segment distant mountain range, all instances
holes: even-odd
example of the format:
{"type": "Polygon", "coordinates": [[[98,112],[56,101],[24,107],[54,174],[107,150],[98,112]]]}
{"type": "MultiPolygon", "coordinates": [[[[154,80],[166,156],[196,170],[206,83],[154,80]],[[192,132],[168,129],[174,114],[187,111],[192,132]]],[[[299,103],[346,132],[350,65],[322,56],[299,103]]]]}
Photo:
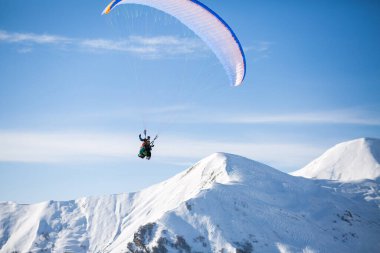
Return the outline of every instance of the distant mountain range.
{"type": "Polygon", "coordinates": [[[380,140],[366,138],[343,143],[334,147],[304,168],[289,175],[261,163],[232,154],[216,153],[204,159],[185,171],[163,182],[136,193],[84,198],[70,201],[51,201],[29,205],[22,205],[11,202],[0,203],[0,253],[23,252],[108,252],[117,253],[132,252],[136,253],[193,252],[243,253],[260,252],[379,252],[380,246],[380,165],[380,140]]]}

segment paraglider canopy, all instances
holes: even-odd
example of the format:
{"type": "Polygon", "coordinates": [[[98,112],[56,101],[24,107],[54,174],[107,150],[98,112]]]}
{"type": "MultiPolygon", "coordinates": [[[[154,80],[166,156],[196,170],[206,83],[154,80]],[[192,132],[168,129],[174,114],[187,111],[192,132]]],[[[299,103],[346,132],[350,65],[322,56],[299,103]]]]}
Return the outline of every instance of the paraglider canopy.
{"type": "Polygon", "coordinates": [[[113,0],[105,9],[102,14],[108,14],[112,9],[121,4],[139,4],[148,6],[162,11],[176,18],[190,29],[196,34],[210,47],[224,67],[232,85],[237,86],[241,85],[245,77],[246,71],[246,62],[244,53],[241,44],[233,31],[224,20],[208,7],[196,0],[113,0]]]}

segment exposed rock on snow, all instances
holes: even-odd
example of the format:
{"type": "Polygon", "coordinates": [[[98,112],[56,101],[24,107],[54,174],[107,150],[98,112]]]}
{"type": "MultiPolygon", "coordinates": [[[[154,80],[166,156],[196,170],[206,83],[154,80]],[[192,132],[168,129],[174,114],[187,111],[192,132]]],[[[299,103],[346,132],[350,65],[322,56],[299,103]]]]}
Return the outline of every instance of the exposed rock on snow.
{"type": "Polygon", "coordinates": [[[234,155],[219,153],[207,157],[190,168],[168,180],[137,193],[85,198],[73,201],[61,202],[52,201],[31,205],[20,205],[8,202],[0,204],[0,252],[98,252],[226,252],[248,253],[253,252],[376,252],[380,247],[378,239],[380,232],[380,210],[374,202],[363,198],[363,194],[351,187],[346,191],[336,191],[340,186],[332,182],[328,186],[322,185],[317,181],[294,177],[257,162],[234,155]]]}

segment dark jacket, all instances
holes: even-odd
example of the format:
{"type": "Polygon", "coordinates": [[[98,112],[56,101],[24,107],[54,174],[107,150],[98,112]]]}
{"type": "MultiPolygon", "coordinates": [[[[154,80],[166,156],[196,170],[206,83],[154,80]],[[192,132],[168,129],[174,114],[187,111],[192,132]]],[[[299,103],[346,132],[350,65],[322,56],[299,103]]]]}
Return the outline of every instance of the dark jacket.
{"type": "Polygon", "coordinates": [[[140,141],[142,141],[143,142],[141,146],[142,147],[143,147],[148,151],[150,151],[152,149],[153,145],[151,145],[150,140],[149,140],[146,138],[142,139],[144,138],[141,138],[141,133],[139,136],[140,141]]]}

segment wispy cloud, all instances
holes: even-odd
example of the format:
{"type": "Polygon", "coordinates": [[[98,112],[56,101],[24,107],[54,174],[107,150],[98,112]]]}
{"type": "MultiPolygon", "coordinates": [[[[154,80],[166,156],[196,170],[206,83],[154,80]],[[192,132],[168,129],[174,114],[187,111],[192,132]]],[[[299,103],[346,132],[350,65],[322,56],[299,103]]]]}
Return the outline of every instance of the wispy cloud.
{"type": "Polygon", "coordinates": [[[260,52],[268,52],[270,49],[273,44],[274,46],[274,43],[272,42],[264,41],[254,42],[251,46],[248,46],[244,47],[244,50],[247,52],[251,51],[260,52]]]}
{"type": "Polygon", "coordinates": [[[100,38],[85,38],[85,39],[45,34],[23,33],[13,33],[0,30],[0,42],[4,42],[23,45],[21,46],[27,45],[30,50],[33,45],[46,45],[65,46],[65,49],[80,50],[85,50],[89,52],[94,52],[115,51],[128,53],[150,58],[155,58],[170,57],[182,55],[195,54],[201,52],[205,52],[207,48],[203,42],[199,39],[173,36],[158,36],[152,37],[134,36],[130,36],[122,40],[112,40],[100,38]]]}
{"type": "Polygon", "coordinates": [[[243,48],[245,53],[253,53],[253,59],[258,60],[262,59],[267,58],[270,56],[272,47],[275,43],[267,41],[256,41],[250,45],[243,48]]]}
{"type": "Polygon", "coordinates": [[[132,153],[128,153],[131,148],[133,142],[130,137],[122,135],[92,134],[78,133],[52,133],[30,132],[0,132],[0,161],[11,162],[30,162],[53,163],[69,161],[93,160],[102,157],[123,157],[132,153]]]}
{"type": "MultiPolygon", "coordinates": [[[[136,136],[120,134],[86,133],[54,133],[32,132],[10,132],[2,131],[0,134],[0,162],[53,163],[73,162],[84,161],[91,163],[103,159],[135,159],[139,146],[139,142],[136,136]]],[[[280,168],[291,168],[298,169],[300,165],[304,165],[323,151],[322,148],[309,145],[293,143],[247,143],[228,141],[224,142],[174,136],[166,136],[159,140],[157,147],[154,151],[154,158],[160,161],[174,164],[178,163],[189,164],[198,160],[215,152],[227,152],[242,155],[271,165],[280,168]]]]}
{"type": "Polygon", "coordinates": [[[177,122],[182,123],[191,123],[195,122],[198,123],[221,124],[332,124],[353,125],[357,125],[380,126],[380,116],[366,111],[358,110],[352,110],[348,109],[346,110],[334,110],[314,112],[294,113],[286,113],[280,114],[270,113],[266,114],[244,113],[238,113],[240,114],[226,112],[222,113],[218,112],[205,114],[199,113],[195,113],[191,114],[191,112],[182,117],[178,118],[177,122]]]}
{"type": "Polygon", "coordinates": [[[81,46],[89,49],[93,49],[113,51],[119,51],[132,53],[153,58],[158,58],[170,56],[193,54],[206,51],[206,47],[199,39],[193,38],[184,38],[172,36],[143,37],[141,36],[131,36],[126,39],[117,41],[100,39],[87,39],[80,42],[81,46]]]}
{"type": "Polygon", "coordinates": [[[25,43],[46,44],[63,44],[72,43],[72,39],[65,37],[52,35],[44,34],[22,33],[8,33],[10,32],[0,30],[0,41],[3,41],[13,43],[25,43]]]}
{"type": "Polygon", "coordinates": [[[165,157],[177,158],[174,161],[185,158],[191,160],[195,158],[198,159],[202,158],[215,152],[224,152],[241,155],[270,165],[280,169],[284,169],[295,170],[306,164],[319,155],[326,149],[326,148],[302,143],[290,142],[257,142],[225,141],[217,141],[202,139],[182,138],[166,136],[165,140],[160,140],[156,154],[165,157]],[[178,148],[173,148],[173,143],[185,144],[178,148]]]}
{"type": "Polygon", "coordinates": [[[29,53],[33,51],[33,49],[29,47],[23,47],[25,48],[20,48],[18,51],[19,53],[24,54],[29,53]]]}
{"type": "MultiPolygon", "coordinates": [[[[278,113],[273,113],[231,112],[222,109],[214,110],[211,107],[206,110],[202,107],[195,106],[191,104],[174,104],[174,105],[150,107],[127,107],[117,110],[98,111],[95,113],[88,113],[70,114],[69,118],[65,118],[65,121],[71,120],[76,122],[80,119],[105,122],[117,119],[123,120],[127,118],[132,122],[141,120],[141,115],[148,119],[151,124],[165,125],[166,124],[174,125],[178,124],[183,125],[224,125],[250,125],[254,126],[261,125],[291,125],[304,126],[321,125],[330,126],[334,125],[359,126],[367,126],[380,127],[380,113],[369,110],[347,109],[323,111],[313,111],[300,113],[296,112],[278,113]],[[141,112],[136,115],[136,111],[141,112]]],[[[46,121],[56,117],[56,115],[47,115],[46,121]]]]}
{"type": "Polygon", "coordinates": [[[242,124],[260,124],[273,123],[296,124],[335,124],[358,125],[367,125],[380,126],[380,118],[373,118],[373,116],[366,116],[362,113],[358,113],[355,111],[330,111],[320,112],[300,113],[290,114],[268,115],[241,115],[222,119],[221,122],[227,123],[242,124]]]}

